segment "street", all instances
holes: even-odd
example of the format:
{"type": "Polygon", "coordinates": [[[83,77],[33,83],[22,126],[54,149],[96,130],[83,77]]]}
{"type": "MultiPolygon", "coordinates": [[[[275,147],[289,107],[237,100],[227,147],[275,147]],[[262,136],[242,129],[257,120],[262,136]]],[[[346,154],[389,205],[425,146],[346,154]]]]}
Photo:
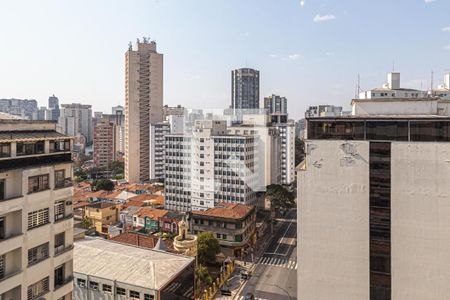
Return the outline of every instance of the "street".
{"type": "Polygon", "coordinates": [[[245,283],[239,295],[236,299],[242,299],[248,293],[254,293],[255,299],[262,300],[291,300],[296,299],[297,291],[297,268],[296,245],[297,235],[296,214],[296,210],[291,210],[282,221],[280,220],[281,224],[278,229],[274,234],[274,238],[258,261],[250,279],[245,283]]]}

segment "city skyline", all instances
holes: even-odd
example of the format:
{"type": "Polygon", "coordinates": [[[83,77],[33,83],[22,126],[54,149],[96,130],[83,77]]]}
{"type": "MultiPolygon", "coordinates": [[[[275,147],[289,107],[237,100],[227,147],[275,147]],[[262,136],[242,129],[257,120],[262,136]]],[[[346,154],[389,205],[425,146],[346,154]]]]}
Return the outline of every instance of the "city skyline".
{"type": "Polygon", "coordinates": [[[350,1],[338,2],[287,1],[280,3],[265,1],[239,3],[240,10],[236,10],[237,1],[216,1],[213,6],[207,1],[184,2],[167,1],[137,2],[132,6],[117,2],[82,2],[61,4],[54,1],[2,3],[0,26],[10,29],[4,31],[5,47],[0,48],[0,82],[1,98],[37,99],[40,106],[44,105],[50,95],[55,94],[62,104],[77,102],[93,105],[93,111],[109,112],[112,105],[125,105],[123,54],[129,41],[135,42],[136,37],[149,36],[157,41],[160,52],[165,54],[164,91],[164,102],[171,106],[179,104],[193,108],[225,108],[230,102],[231,93],[230,70],[247,66],[261,71],[260,104],[265,96],[277,94],[288,98],[290,118],[299,119],[309,105],[332,103],[348,109],[355,92],[358,72],[361,79],[361,89],[368,89],[382,85],[385,73],[393,69],[402,72],[402,85],[406,87],[429,89],[432,69],[435,73],[434,84],[439,84],[448,65],[445,60],[450,57],[450,25],[446,13],[450,8],[450,2],[441,0],[405,0],[394,3],[383,1],[372,3],[350,1]],[[20,11],[20,19],[28,19],[26,23],[15,22],[20,11]]]}

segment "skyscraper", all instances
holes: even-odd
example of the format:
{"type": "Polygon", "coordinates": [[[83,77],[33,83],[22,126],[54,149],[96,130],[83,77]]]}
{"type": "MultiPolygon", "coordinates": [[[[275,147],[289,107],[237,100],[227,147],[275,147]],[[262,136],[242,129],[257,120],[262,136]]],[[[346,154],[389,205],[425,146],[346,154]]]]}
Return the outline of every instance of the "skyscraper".
{"type": "Polygon", "coordinates": [[[135,49],[130,45],[128,50],[125,55],[125,155],[125,177],[128,182],[141,182],[149,180],[150,134],[150,124],[163,121],[163,55],[156,52],[156,43],[145,38],[142,42],[138,40],[135,49]]]}
{"type": "Polygon", "coordinates": [[[232,71],[232,90],[231,109],[259,109],[259,71],[254,69],[246,68],[240,68],[232,71]]]}
{"type": "Polygon", "coordinates": [[[80,135],[85,138],[87,143],[92,141],[93,134],[92,121],[92,112],[91,105],[86,105],[78,103],[74,103],[70,104],[61,104],[60,116],[58,120],[59,129],[61,133],[71,136],[75,136],[80,135]]]}
{"type": "Polygon", "coordinates": [[[51,120],[59,121],[58,120],[58,119],[60,115],[59,100],[54,94],[48,98],[48,108],[51,112],[51,120]]]}
{"type": "Polygon", "coordinates": [[[278,95],[272,94],[271,96],[267,97],[264,98],[264,108],[267,109],[268,113],[271,114],[287,114],[287,101],[286,97],[282,97],[278,95]]]}

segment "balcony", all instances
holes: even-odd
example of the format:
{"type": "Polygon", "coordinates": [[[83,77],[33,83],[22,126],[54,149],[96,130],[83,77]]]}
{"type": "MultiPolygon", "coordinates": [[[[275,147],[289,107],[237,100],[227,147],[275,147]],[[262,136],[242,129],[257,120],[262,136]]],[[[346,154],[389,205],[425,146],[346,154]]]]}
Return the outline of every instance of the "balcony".
{"type": "Polygon", "coordinates": [[[0,200],[0,211],[4,212],[6,211],[11,212],[21,210],[23,207],[24,201],[24,197],[21,195],[16,195],[18,196],[13,196],[0,200]]]}
{"type": "Polygon", "coordinates": [[[74,247],[74,245],[72,244],[70,245],[64,245],[57,247],[55,247],[54,252],[55,252],[54,255],[55,257],[67,252],[73,249],[74,247]]]}
{"type": "Polygon", "coordinates": [[[55,284],[53,292],[53,299],[60,299],[64,296],[71,292],[73,289],[73,278],[74,277],[70,276],[66,278],[59,284],[57,286],[55,282],[55,284]]]}
{"type": "Polygon", "coordinates": [[[11,290],[11,287],[16,287],[21,285],[22,283],[22,270],[19,270],[12,273],[8,274],[0,280],[0,297],[2,300],[1,296],[5,293],[11,290]]]}
{"type": "Polygon", "coordinates": [[[54,291],[56,291],[61,288],[70,283],[70,285],[73,281],[73,276],[69,276],[65,278],[64,279],[59,281],[55,281],[54,291]]]}
{"type": "Polygon", "coordinates": [[[73,185],[72,178],[66,178],[63,180],[55,182],[55,185],[54,190],[70,187],[74,186],[73,185]]]}
{"type": "Polygon", "coordinates": [[[21,247],[23,243],[23,236],[22,232],[17,234],[13,234],[1,239],[0,240],[0,247],[3,253],[5,253],[21,247]]]}
{"type": "Polygon", "coordinates": [[[71,152],[67,153],[59,153],[51,154],[47,155],[41,154],[34,156],[21,157],[3,160],[0,166],[0,171],[2,172],[10,170],[19,169],[24,169],[32,167],[45,166],[58,164],[63,163],[71,163],[72,161],[71,152]]]}

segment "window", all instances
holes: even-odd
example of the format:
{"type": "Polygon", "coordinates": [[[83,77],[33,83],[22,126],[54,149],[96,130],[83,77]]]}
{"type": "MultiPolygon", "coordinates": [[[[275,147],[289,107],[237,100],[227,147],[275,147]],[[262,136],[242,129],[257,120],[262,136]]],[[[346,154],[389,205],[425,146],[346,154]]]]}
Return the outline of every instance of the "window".
{"type": "Polygon", "coordinates": [[[154,295],[146,294],[144,294],[144,300],[154,300],[154,295]]]}
{"type": "Polygon", "coordinates": [[[1,179],[3,180],[0,180],[0,200],[4,200],[5,198],[5,180],[1,179]]]}
{"type": "Polygon", "coordinates": [[[112,288],[111,285],[103,284],[102,287],[103,292],[107,292],[110,293],[112,292],[112,288]]]}
{"type": "Polygon", "coordinates": [[[60,202],[56,202],[54,206],[55,216],[55,221],[63,219],[64,217],[65,208],[64,203],[66,201],[58,201],[60,202]]]}
{"type": "Polygon", "coordinates": [[[83,288],[86,287],[86,280],[84,279],[77,279],[77,284],[78,286],[83,288]]]}
{"type": "Polygon", "coordinates": [[[44,141],[37,141],[39,142],[31,143],[17,143],[16,146],[16,152],[17,156],[26,155],[40,154],[44,153],[45,145],[44,141]]]}
{"type": "Polygon", "coordinates": [[[57,254],[63,251],[65,246],[65,232],[61,232],[63,233],[56,234],[55,237],[55,244],[54,246],[55,254],[57,254]]]}
{"type": "Polygon", "coordinates": [[[225,234],[223,234],[222,237],[222,239],[226,240],[227,239],[227,235],[225,234]]]}
{"type": "Polygon", "coordinates": [[[9,142],[8,144],[6,143],[1,143],[0,146],[0,157],[10,157],[11,153],[10,152],[10,147],[11,149],[9,142]]]}
{"type": "Polygon", "coordinates": [[[129,293],[130,298],[134,299],[138,299],[140,298],[140,294],[139,292],[130,290],[129,293]]]}
{"type": "Polygon", "coordinates": [[[30,300],[36,299],[41,296],[45,294],[49,291],[49,277],[47,276],[41,280],[29,286],[28,285],[27,295],[27,299],[30,300]]]}
{"type": "Polygon", "coordinates": [[[116,290],[116,294],[119,295],[126,295],[126,292],[124,288],[117,287],[116,290]]]}
{"type": "Polygon", "coordinates": [[[65,170],[57,170],[59,171],[55,171],[55,188],[57,188],[64,187],[65,183],[65,170]]]}
{"type": "Polygon", "coordinates": [[[47,173],[46,175],[42,175],[30,177],[28,179],[28,193],[32,193],[42,191],[48,189],[49,189],[49,176],[47,173]]]}
{"type": "Polygon", "coordinates": [[[37,263],[48,258],[49,256],[49,244],[48,242],[46,243],[38,246],[28,250],[28,265],[32,265],[37,263]]]}
{"type": "Polygon", "coordinates": [[[62,266],[57,267],[54,272],[54,286],[55,288],[61,286],[65,284],[64,271],[64,265],[60,265],[62,266]]]}
{"type": "Polygon", "coordinates": [[[4,278],[5,276],[5,255],[1,255],[0,258],[0,279],[4,278]]]}
{"type": "Polygon", "coordinates": [[[99,285],[98,282],[90,281],[89,284],[89,288],[93,290],[97,290],[99,289],[99,285]]]}
{"type": "Polygon", "coordinates": [[[48,222],[49,224],[49,210],[50,209],[47,208],[28,213],[28,229],[30,229],[47,224],[48,222]]]}

